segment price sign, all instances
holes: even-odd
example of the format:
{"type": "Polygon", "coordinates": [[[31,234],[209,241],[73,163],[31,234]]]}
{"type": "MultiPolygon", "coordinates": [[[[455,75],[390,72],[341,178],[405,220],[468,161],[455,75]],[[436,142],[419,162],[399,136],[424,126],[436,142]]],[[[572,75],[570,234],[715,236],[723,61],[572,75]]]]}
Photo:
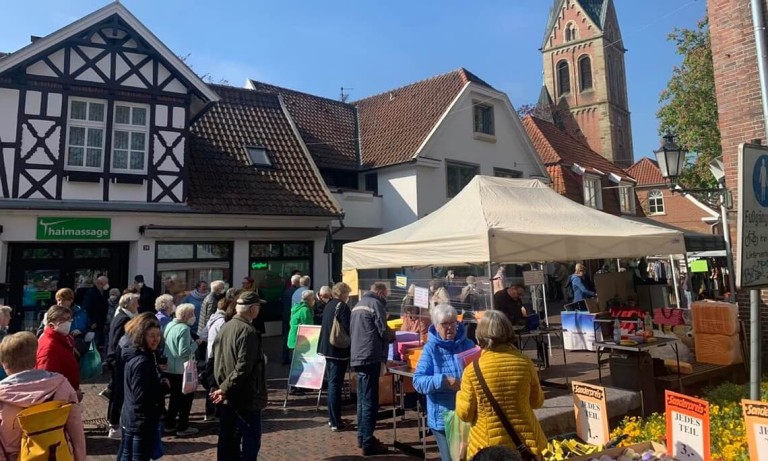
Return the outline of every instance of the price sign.
{"type": "Polygon", "coordinates": [[[524,285],[528,286],[541,285],[546,284],[545,276],[543,271],[539,270],[535,270],[531,271],[523,271],[523,277],[524,285]]]}
{"type": "Polygon", "coordinates": [[[415,287],[414,296],[414,306],[422,308],[429,308],[429,288],[415,287]]]}
{"type": "Polygon", "coordinates": [[[768,403],[759,401],[746,400],[742,400],[742,405],[749,448],[749,460],[768,461],[768,403]]]}
{"type": "Polygon", "coordinates": [[[703,461],[711,459],[710,450],[709,402],[666,390],[665,394],[666,410],[667,444],[668,454],[680,461],[703,461]]]}
{"type": "Polygon", "coordinates": [[[603,445],[610,441],[605,389],[602,387],[574,381],[572,384],[577,430],[577,434],[579,438],[587,443],[594,445],[603,445]]]}
{"type": "Polygon", "coordinates": [[[403,274],[396,274],[396,287],[401,288],[406,288],[407,286],[407,276],[403,274]]]}

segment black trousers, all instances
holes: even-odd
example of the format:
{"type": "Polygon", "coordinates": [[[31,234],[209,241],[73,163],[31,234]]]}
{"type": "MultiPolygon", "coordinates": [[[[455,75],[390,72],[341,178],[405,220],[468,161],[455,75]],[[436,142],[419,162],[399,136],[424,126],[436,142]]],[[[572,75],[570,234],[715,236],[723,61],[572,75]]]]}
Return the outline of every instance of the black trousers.
{"type": "Polygon", "coordinates": [[[166,427],[175,428],[179,431],[186,430],[189,426],[189,417],[194,398],[194,393],[186,394],[182,394],[183,375],[171,374],[169,373],[165,375],[168,379],[170,383],[170,394],[169,405],[165,421],[166,427]]]}

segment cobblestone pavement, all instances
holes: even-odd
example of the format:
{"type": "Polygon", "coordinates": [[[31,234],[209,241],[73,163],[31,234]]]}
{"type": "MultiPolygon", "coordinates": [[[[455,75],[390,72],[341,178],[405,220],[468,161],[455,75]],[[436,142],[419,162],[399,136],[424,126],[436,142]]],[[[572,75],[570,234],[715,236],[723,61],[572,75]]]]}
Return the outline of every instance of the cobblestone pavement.
{"type": "MultiPolygon", "coordinates": [[[[327,413],[324,394],[318,412],[315,407],[317,394],[291,397],[285,411],[283,407],[288,367],[280,365],[280,338],[264,338],[269,358],[268,373],[270,393],[269,405],[263,414],[264,430],[259,460],[330,460],[334,461],[364,459],[378,460],[393,459],[417,459],[392,450],[389,455],[362,458],[355,431],[336,433],[331,432],[327,424],[327,413]]],[[[106,417],[107,402],[98,396],[98,392],[105,386],[107,379],[106,374],[94,382],[81,385],[84,392],[83,408],[89,460],[100,461],[114,461],[118,448],[118,442],[106,438],[106,417]]],[[[191,426],[200,429],[196,437],[178,438],[171,436],[164,438],[167,453],[163,460],[216,460],[217,423],[207,423],[203,421],[204,409],[204,392],[201,388],[195,399],[191,417],[191,426]]],[[[404,423],[398,420],[397,432],[399,441],[418,441],[414,412],[410,412],[409,417],[404,423]]],[[[393,439],[391,420],[383,420],[377,428],[376,435],[382,442],[391,446],[393,439]]],[[[355,421],[355,405],[351,403],[344,406],[344,416],[351,421],[355,421]]],[[[428,459],[440,459],[432,442],[428,459]]]]}

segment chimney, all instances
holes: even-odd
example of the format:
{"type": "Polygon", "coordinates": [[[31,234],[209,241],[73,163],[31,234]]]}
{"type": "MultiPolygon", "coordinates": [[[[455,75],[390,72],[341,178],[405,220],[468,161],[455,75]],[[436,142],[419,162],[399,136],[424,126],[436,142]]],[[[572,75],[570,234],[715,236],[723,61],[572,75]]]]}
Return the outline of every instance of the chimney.
{"type": "Polygon", "coordinates": [[[33,43],[41,39],[43,37],[33,35],[31,36],[30,37],[30,42],[33,43]]]}
{"type": "Polygon", "coordinates": [[[395,99],[395,94],[392,92],[390,92],[389,95],[389,100],[392,101],[395,99]]]}

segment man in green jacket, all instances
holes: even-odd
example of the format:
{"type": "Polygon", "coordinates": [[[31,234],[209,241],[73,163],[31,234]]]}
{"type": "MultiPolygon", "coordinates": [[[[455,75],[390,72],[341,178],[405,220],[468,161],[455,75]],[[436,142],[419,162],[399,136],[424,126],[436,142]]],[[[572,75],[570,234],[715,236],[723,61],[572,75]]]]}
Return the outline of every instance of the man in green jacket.
{"type": "Polygon", "coordinates": [[[217,460],[222,461],[233,460],[256,461],[260,447],[262,430],[261,410],[267,406],[266,359],[262,346],[261,335],[252,324],[260,310],[261,300],[256,292],[244,292],[237,300],[235,317],[221,328],[216,338],[214,348],[214,375],[218,388],[212,392],[210,397],[214,404],[222,404],[220,429],[217,448],[217,460]]]}

